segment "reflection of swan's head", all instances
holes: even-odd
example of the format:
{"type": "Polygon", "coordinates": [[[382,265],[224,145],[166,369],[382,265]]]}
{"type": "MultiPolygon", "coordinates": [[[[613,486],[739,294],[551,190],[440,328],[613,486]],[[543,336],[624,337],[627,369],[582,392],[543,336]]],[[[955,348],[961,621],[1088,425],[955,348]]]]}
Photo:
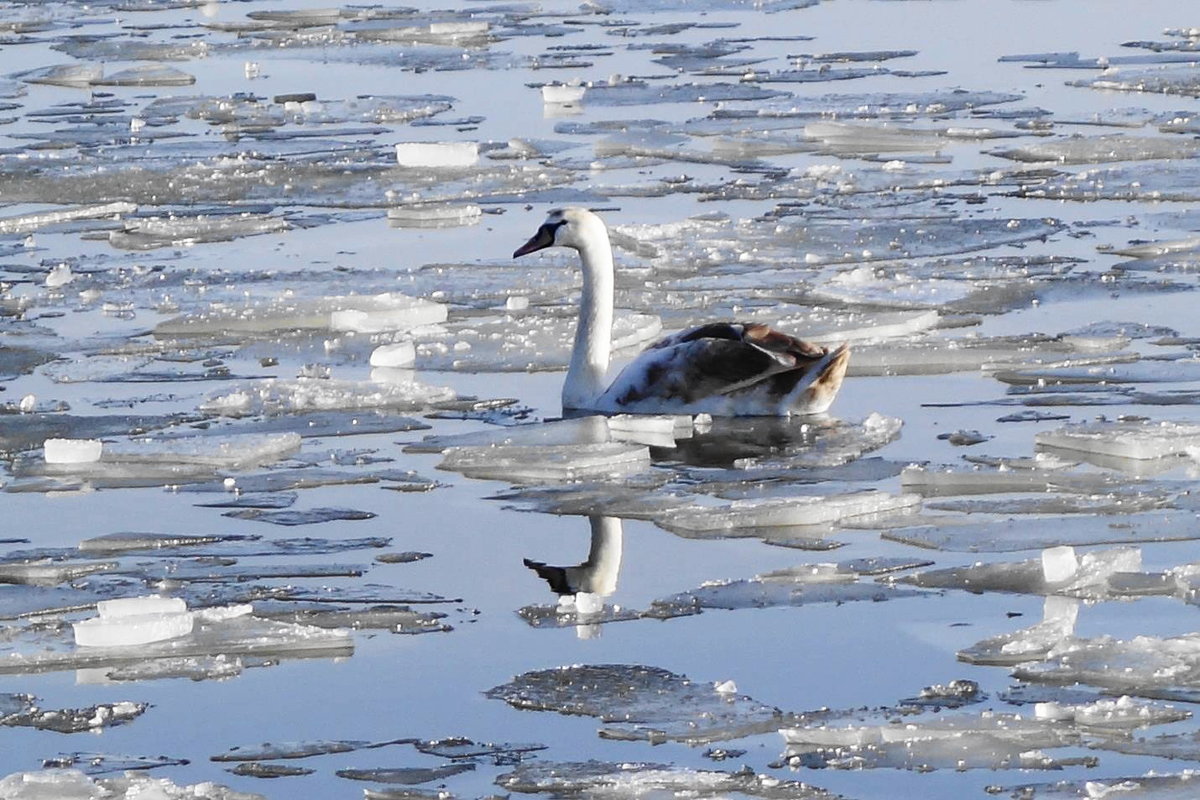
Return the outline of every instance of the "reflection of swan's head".
{"type": "Polygon", "coordinates": [[[533,237],[514,252],[514,258],[554,246],[569,247],[578,250],[582,250],[593,244],[607,243],[607,229],[599,216],[586,209],[577,206],[552,210],[533,237]]]}

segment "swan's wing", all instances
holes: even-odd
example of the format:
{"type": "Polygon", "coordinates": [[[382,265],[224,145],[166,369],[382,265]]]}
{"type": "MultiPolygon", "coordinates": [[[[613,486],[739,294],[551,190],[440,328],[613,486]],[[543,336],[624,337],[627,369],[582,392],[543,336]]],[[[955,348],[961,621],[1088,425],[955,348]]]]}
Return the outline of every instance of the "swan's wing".
{"type": "Polygon", "coordinates": [[[626,407],[650,400],[683,405],[714,395],[730,394],[765,381],[781,382],[771,394],[786,395],[796,384],[806,367],[819,363],[828,353],[826,349],[773,330],[761,323],[712,323],[674,334],[655,343],[623,370],[604,395],[616,406],[626,407]]]}

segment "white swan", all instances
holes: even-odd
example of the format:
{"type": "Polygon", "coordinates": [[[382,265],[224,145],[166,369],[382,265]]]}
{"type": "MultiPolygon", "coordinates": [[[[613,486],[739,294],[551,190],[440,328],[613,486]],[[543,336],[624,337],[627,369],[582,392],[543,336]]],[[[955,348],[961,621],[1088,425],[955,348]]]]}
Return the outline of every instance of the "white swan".
{"type": "Polygon", "coordinates": [[[517,257],[552,246],[570,247],[579,252],[583,271],[581,309],[573,350],[562,394],[563,410],[585,410],[606,413],[707,413],[719,416],[780,416],[821,413],[828,409],[840,388],[850,356],[845,343],[833,350],[773,330],[763,323],[716,322],[676,333],[650,345],[606,387],[605,379],[610,359],[614,288],[614,264],[607,229],[599,216],[583,208],[554,209],[534,236],[513,254],[517,257]]]}

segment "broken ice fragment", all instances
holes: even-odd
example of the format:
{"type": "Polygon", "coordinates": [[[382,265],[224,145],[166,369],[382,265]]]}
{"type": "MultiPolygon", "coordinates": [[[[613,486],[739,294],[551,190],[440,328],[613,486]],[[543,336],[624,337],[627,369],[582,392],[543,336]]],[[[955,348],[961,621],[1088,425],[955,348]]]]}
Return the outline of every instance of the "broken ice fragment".
{"type": "Polygon", "coordinates": [[[239,776],[261,778],[273,778],[302,776],[315,773],[315,769],[279,764],[266,764],[259,762],[243,762],[228,770],[231,773],[239,776]]]}
{"type": "Polygon", "coordinates": [[[341,520],[365,520],[375,518],[375,513],[353,509],[332,507],[321,507],[303,510],[269,511],[256,508],[225,512],[223,516],[239,519],[250,520],[285,526],[294,526],[341,520]]]}
{"type": "Polygon", "coordinates": [[[1105,422],[1068,425],[1053,431],[1043,431],[1036,435],[1037,445],[1063,450],[1142,460],[1185,454],[1188,447],[1200,445],[1200,425],[1167,421],[1157,422],[1105,422]]]}
{"type": "Polygon", "coordinates": [[[736,738],[752,734],[776,730],[795,717],[741,695],[730,697],[717,692],[711,683],[695,683],[687,678],[659,668],[637,665],[581,665],[526,673],[484,693],[491,698],[504,700],[515,708],[594,716],[608,723],[621,723],[622,727],[602,729],[601,735],[609,738],[682,741],[697,743],[736,738]]]}
{"type": "Polygon", "coordinates": [[[403,142],[395,145],[397,162],[401,167],[414,168],[441,169],[453,168],[460,169],[474,166],[478,161],[478,144],[474,142],[403,142]]]}
{"type": "Polygon", "coordinates": [[[97,461],[101,458],[103,445],[100,440],[47,439],[44,444],[44,457],[47,464],[67,464],[92,463],[97,461]]]}
{"type": "Polygon", "coordinates": [[[545,481],[570,481],[622,476],[641,471],[651,466],[648,447],[611,442],[598,444],[556,445],[501,445],[486,447],[455,447],[448,450],[438,468],[461,473],[469,477],[523,483],[535,483],[545,481]]]}
{"type": "Polygon", "coordinates": [[[1153,542],[1193,540],[1200,537],[1195,514],[1187,511],[1159,511],[1108,517],[1076,515],[1055,519],[1053,526],[1031,525],[1029,520],[1003,520],[992,522],[933,525],[885,530],[881,535],[885,539],[931,549],[961,552],[995,553],[1048,548],[1060,545],[1078,546],[1123,543],[1139,544],[1153,542]]]}
{"type": "MultiPolygon", "coordinates": [[[[158,324],[153,331],[157,337],[200,337],[232,333],[269,333],[280,330],[300,329],[335,330],[334,319],[376,329],[403,330],[446,320],[447,308],[442,304],[397,293],[383,293],[375,295],[330,296],[313,300],[299,299],[277,300],[264,304],[248,304],[241,307],[215,305],[208,311],[176,317],[158,324]]],[[[358,330],[354,326],[341,329],[358,330]]]]}
{"type": "Polygon", "coordinates": [[[101,601],[98,605],[99,616],[73,624],[75,643],[82,647],[123,647],[146,644],[187,635],[193,629],[194,619],[181,598],[148,597],[101,601]]]}
{"type": "Polygon", "coordinates": [[[209,757],[215,762],[263,761],[281,759],[296,759],[329,754],[353,752],[360,749],[380,747],[391,744],[410,743],[416,740],[397,740],[378,742],[372,742],[357,740],[320,740],[316,741],[282,742],[266,743],[249,746],[235,746],[226,752],[209,757]]]}
{"type": "Polygon", "coordinates": [[[190,547],[227,541],[238,541],[256,538],[238,535],[194,535],[122,532],[97,536],[81,541],[78,546],[80,551],[86,553],[117,553],[129,551],[165,549],[169,548],[190,547]]]}
{"type": "Polygon", "coordinates": [[[128,771],[123,776],[93,779],[76,769],[46,769],[35,772],[17,772],[0,779],[0,796],[16,800],[50,798],[57,800],[93,800],[97,798],[130,799],[140,797],[160,797],[165,798],[186,797],[190,800],[266,800],[262,795],[238,792],[210,781],[191,785],[180,786],[165,778],[154,778],[137,771],[128,771]]]}
{"type": "Polygon", "coordinates": [[[430,768],[419,767],[401,768],[351,769],[340,769],[335,773],[339,777],[354,780],[403,785],[416,785],[444,779],[463,772],[475,769],[474,763],[453,763],[442,766],[430,768]]]}
{"type": "Polygon", "coordinates": [[[834,800],[834,795],[800,782],[783,780],[773,775],[757,774],[748,769],[736,772],[691,769],[675,765],[630,762],[608,763],[594,760],[585,762],[551,762],[541,761],[522,763],[514,771],[498,776],[495,781],[507,791],[544,795],[548,797],[686,797],[707,800],[748,797],[775,800],[834,800]]]}
{"type": "Polygon", "coordinates": [[[760,500],[736,500],[724,506],[697,506],[669,511],[655,521],[667,529],[688,532],[735,531],[747,528],[816,525],[859,516],[884,513],[914,511],[920,507],[920,496],[913,494],[894,495],[874,490],[837,495],[778,498],[768,498],[760,500]]]}
{"type": "Polygon", "coordinates": [[[394,227],[415,228],[443,228],[470,225],[478,223],[482,217],[482,209],[477,205],[472,204],[458,205],[443,203],[418,203],[389,208],[387,214],[389,225],[394,227]]]}

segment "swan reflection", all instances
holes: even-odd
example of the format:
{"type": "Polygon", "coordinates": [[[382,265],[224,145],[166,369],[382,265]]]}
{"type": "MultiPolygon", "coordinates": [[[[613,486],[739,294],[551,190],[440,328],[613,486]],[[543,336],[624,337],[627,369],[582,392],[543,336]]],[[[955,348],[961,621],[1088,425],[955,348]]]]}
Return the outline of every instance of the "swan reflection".
{"type": "MultiPolygon", "coordinates": [[[[604,600],[616,591],[622,556],[623,536],[622,522],[619,518],[595,515],[589,517],[590,541],[587,557],[583,562],[572,566],[555,566],[527,558],[523,560],[524,565],[546,581],[551,591],[559,597],[558,607],[552,612],[558,624],[575,624],[580,638],[591,638],[599,634],[599,622],[607,621],[619,612],[606,610],[604,600]]],[[[532,609],[526,609],[525,618],[530,619],[532,609]]]]}

